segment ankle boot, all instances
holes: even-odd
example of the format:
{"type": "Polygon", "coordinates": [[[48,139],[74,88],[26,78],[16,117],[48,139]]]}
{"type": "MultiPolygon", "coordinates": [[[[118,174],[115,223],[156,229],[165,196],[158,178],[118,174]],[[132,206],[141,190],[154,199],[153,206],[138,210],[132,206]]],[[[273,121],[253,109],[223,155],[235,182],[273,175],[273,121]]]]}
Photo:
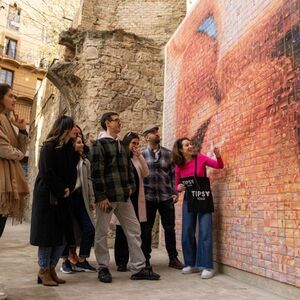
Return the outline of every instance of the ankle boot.
{"type": "Polygon", "coordinates": [[[38,284],[42,284],[46,286],[58,286],[58,283],[53,280],[50,274],[50,273],[49,269],[45,269],[41,268],[39,271],[37,281],[38,284]]]}
{"type": "Polygon", "coordinates": [[[67,282],[66,281],[62,279],[60,279],[57,275],[55,268],[50,268],[50,274],[53,280],[54,281],[59,284],[63,284],[67,282]]]}

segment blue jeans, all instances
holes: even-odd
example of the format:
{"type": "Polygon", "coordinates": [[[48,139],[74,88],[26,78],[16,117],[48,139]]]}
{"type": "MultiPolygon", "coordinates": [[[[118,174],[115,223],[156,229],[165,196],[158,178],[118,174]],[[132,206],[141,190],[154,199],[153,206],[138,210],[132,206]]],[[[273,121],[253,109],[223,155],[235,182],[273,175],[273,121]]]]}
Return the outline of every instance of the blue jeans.
{"type": "Polygon", "coordinates": [[[201,267],[209,269],[213,268],[212,243],[212,213],[192,213],[188,212],[188,208],[187,201],[186,197],[184,197],[182,209],[182,246],[184,258],[185,266],[197,267],[201,267]],[[195,237],[197,220],[198,218],[198,243],[196,243],[196,239],[195,237]]]}
{"type": "MultiPolygon", "coordinates": [[[[95,229],[93,224],[90,219],[89,215],[86,209],[83,197],[81,192],[73,192],[71,200],[71,205],[72,215],[75,219],[79,226],[81,231],[81,239],[79,256],[83,258],[88,258],[90,255],[91,249],[93,245],[95,236],[95,229]]],[[[69,254],[69,245],[65,247],[63,252],[62,257],[67,258],[69,254]]]]}
{"type": "Polygon", "coordinates": [[[39,246],[38,249],[38,263],[41,268],[46,269],[54,268],[57,264],[65,246],[66,245],[61,245],[63,246],[49,247],[43,247],[39,246]]]}

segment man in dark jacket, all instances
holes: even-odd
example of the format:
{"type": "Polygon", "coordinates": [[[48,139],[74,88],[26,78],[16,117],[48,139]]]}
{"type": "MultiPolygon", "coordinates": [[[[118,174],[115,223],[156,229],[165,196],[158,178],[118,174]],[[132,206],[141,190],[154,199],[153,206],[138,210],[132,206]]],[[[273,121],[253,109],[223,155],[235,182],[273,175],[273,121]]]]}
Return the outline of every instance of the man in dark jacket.
{"type": "Polygon", "coordinates": [[[121,124],[118,113],[112,112],[107,112],[101,118],[101,126],[105,131],[93,145],[92,160],[92,175],[97,206],[96,213],[97,213],[95,233],[95,253],[97,261],[100,267],[98,277],[101,282],[109,283],[112,282],[112,277],[108,268],[109,262],[109,251],[107,245],[107,236],[112,215],[114,213],[117,217],[127,238],[131,260],[131,268],[132,274],[131,279],[136,280],[146,279],[149,280],[158,280],[160,276],[152,271],[151,267],[145,267],[145,258],[141,249],[140,225],[135,214],[133,206],[129,198],[134,189],[134,176],[129,154],[118,138],[120,132],[121,124]]]}
{"type": "Polygon", "coordinates": [[[160,145],[160,136],[158,130],[158,126],[150,125],[143,130],[143,134],[149,146],[141,150],[150,170],[149,176],[144,178],[145,195],[146,199],[147,221],[147,232],[146,255],[147,263],[150,264],[151,242],[152,231],[157,211],[159,211],[165,235],[165,244],[169,258],[169,267],[179,269],[183,269],[183,264],[179,261],[176,246],[175,223],[175,209],[174,205],[177,201],[177,193],[174,187],[174,166],[171,160],[171,151],[160,145]]]}

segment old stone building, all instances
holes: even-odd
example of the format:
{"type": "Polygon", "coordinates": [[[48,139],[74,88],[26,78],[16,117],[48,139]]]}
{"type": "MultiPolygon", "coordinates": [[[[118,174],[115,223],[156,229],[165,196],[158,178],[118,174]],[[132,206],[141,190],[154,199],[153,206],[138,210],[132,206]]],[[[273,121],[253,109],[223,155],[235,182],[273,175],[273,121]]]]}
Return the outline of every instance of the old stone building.
{"type": "Polygon", "coordinates": [[[179,25],[186,13],[186,1],[165,0],[145,1],[106,1],[82,1],[71,29],[61,34],[59,43],[64,46],[60,60],[56,62],[50,67],[47,77],[52,83],[47,84],[46,92],[41,97],[37,97],[35,110],[32,116],[30,155],[30,185],[32,189],[37,172],[38,159],[40,147],[56,117],[63,112],[73,115],[87,137],[91,139],[99,134],[99,117],[106,111],[115,111],[119,113],[123,122],[122,135],[129,129],[140,133],[146,124],[154,123],[162,126],[164,59],[164,46],[179,25]]]}
{"type": "Polygon", "coordinates": [[[147,1],[94,1],[82,1],[73,23],[73,28],[61,34],[60,44],[65,46],[62,58],[51,66],[47,76],[59,91],[59,95],[50,88],[52,92],[44,95],[37,104],[40,106],[31,128],[31,166],[31,178],[35,178],[39,148],[55,118],[59,113],[66,112],[73,115],[78,123],[82,128],[85,135],[96,136],[99,131],[99,118],[103,112],[112,110],[119,112],[123,123],[122,133],[129,129],[140,132],[147,123],[156,123],[162,126],[163,82],[163,47],[179,25],[185,15],[186,9],[186,1],[165,0],[147,1]]]}

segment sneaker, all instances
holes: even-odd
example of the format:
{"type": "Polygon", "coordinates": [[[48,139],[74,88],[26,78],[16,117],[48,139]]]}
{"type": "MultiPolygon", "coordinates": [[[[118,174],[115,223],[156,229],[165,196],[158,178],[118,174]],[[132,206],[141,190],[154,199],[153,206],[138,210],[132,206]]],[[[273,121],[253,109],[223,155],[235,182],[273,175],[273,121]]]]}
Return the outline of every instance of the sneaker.
{"type": "Polygon", "coordinates": [[[61,272],[67,274],[71,274],[72,272],[72,266],[69,260],[68,259],[66,260],[62,263],[62,265],[60,269],[61,272]]]}
{"type": "Polygon", "coordinates": [[[96,272],[96,268],[95,268],[89,264],[90,263],[86,260],[82,261],[84,262],[78,262],[74,265],[73,266],[73,270],[79,272],[96,272]]]}
{"type": "Polygon", "coordinates": [[[127,272],[128,270],[126,265],[120,265],[117,267],[117,271],[120,272],[127,272]]]}
{"type": "Polygon", "coordinates": [[[0,282],[0,300],[4,300],[7,299],[8,296],[7,295],[4,289],[4,285],[0,282]]]}
{"type": "Polygon", "coordinates": [[[175,258],[171,259],[170,259],[169,263],[169,267],[177,269],[181,269],[179,270],[183,269],[184,266],[176,256],[175,258]]]}
{"type": "Polygon", "coordinates": [[[198,273],[201,271],[201,268],[195,267],[187,266],[182,269],[182,274],[185,274],[198,273]]]}
{"type": "Polygon", "coordinates": [[[142,270],[137,273],[132,275],[131,278],[131,280],[158,280],[160,279],[160,275],[154,272],[153,273],[152,267],[144,267],[142,270]]]}
{"type": "Polygon", "coordinates": [[[214,275],[214,270],[212,269],[204,269],[201,274],[201,278],[204,279],[209,279],[213,277],[214,275]]]}
{"type": "Polygon", "coordinates": [[[100,269],[98,273],[98,277],[99,281],[103,282],[104,283],[111,283],[112,281],[112,276],[108,268],[103,268],[101,269],[100,269]]]}
{"type": "Polygon", "coordinates": [[[7,295],[5,292],[0,290],[0,300],[6,300],[8,296],[7,295]]]}

